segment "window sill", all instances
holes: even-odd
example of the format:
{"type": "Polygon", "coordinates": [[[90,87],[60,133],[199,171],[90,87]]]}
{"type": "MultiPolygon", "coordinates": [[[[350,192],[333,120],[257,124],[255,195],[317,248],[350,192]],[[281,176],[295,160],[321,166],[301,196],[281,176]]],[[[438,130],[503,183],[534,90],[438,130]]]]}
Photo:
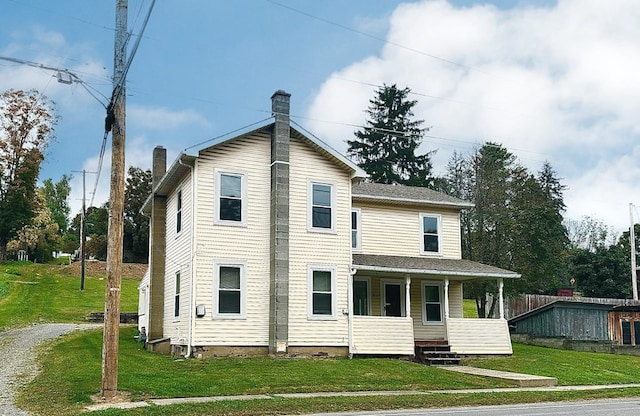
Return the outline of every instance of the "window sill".
{"type": "Polygon", "coordinates": [[[316,228],[312,227],[308,227],[308,232],[313,233],[324,234],[337,235],[337,231],[334,229],[316,228]]]}
{"type": "Polygon", "coordinates": [[[212,320],[217,321],[229,321],[246,320],[246,316],[242,315],[216,315],[212,317],[212,320]]]}
{"type": "Polygon", "coordinates": [[[246,223],[246,222],[229,221],[221,220],[215,220],[213,225],[228,226],[235,227],[246,228],[248,227],[246,223]]]}
{"type": "Polygon", "coordinates": [[[336,321],[338,320],[336,316],[332,315],[310,315],[312,316],[308,316],[308,320],[311,321],[336,321]]]}

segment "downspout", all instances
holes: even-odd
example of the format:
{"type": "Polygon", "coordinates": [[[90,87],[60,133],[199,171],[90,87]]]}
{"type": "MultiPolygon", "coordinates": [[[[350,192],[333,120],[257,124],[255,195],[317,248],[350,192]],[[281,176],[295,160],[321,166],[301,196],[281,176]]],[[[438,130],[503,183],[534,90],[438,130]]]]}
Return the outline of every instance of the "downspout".
{"type": "Polygon", "coordinates": [[[355,268],[351,268],[348,275],[348,285],[347,289],[348,303],[348,311],[347,315],[348,325],[348,338],[349,358],[353,358],[354,351],[353,338],[353,320],[352,316],[354,308],[353,307],[353,299],[352,292],[353,288],[354,276],[357,272],[355,268]]]}
{"type": "Polygon", "coordinates": [[[191,284],[189,299],[189,321],[187,347],[187,351],[184,357],[186,358],[190,358],[192,353],[192,346],[193,328],[195,325],[194,309],[195,287],[195,274],[194,270],[195,266],[195,258],[194,247],[196,215],[195,210],[195,186],[194,167],[183,163],[181,157],[178,160],[179,164],[190,168],[191,176],[190,180],[191,184],[191,215],[190,238],[190,286],[191,284]]]}

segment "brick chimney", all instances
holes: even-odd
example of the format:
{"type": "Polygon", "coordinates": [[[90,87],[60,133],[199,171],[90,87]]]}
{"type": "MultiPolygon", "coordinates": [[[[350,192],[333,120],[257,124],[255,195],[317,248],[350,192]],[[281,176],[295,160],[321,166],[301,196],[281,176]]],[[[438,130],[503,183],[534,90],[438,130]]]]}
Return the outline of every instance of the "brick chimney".
{"type": "Polygon", "coordinates": [[[166,197],[155,195],[155,189],[166,172],[166,149],[158,145],[153,151],[152,172],[152,194],[150,228],[150,246],[149,261],[150,275],[149,298],[149,310],[147,334],[147,339],[151,341],[163,338],[164,296],[165,264],[166,238],[166,197]]]}

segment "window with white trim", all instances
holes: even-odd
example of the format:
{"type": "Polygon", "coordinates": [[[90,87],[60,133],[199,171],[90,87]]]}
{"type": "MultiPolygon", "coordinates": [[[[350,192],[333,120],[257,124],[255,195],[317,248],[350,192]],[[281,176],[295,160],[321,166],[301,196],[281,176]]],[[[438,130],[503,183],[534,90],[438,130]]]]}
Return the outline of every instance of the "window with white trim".
{"type": "Polygon", "coordinates": [[[360,226],[361,210],[359,209],[352,209],[351,216],[351,246],[353,250],[361,250],[361,224],[360,226]]]}
{"type": "Polygon", "coordinates": [[[422,239],[421,244],[421,253],[426,254],[441,254],[441,220],[439,215],[425,214],[420,214],[421,232],[422,239]]]}
{"type": "Polygon", "coordinates": [[[244,224],[246,219],[246,179],[244,174],[235,173],[220,171],[216,171],[216,221],[221,223],[234,224],[244,224]]]}
{"type": "Polygon", "coordinates": [[[180,302],[181,284],[181,280],[180,271],[175,272],[175,280],[174,303],[174,318],[179,318],[180,316],[180,302]]]}
{"type": "Polygon", "coordinates": [[[182,190],[179,190],[177,194],[176,209],[176,233],[180,233],[181,232],[182,224],[182,190]]]}
{"type": "Polygon", "coordinates": [[[335,220],[335,204],[334,185],[332,184],[311,182],[309,193],[309,225],[310,229],[318,231],[333,231],[335,220]]]}
{"type": "Polygon", "coordinates": [[[246,290],[245,265],[241,263],[224,263],[215,263],[215,269],[214,296],[213,305],[214,317],[223,318],[245,318],[246,290]]]}
{"type": "Polygon", "coordinates": [[[354,310],[352,314],[362,316],[367,316],[371,314],[371,304],[370,283],[369,279],[354,279],[353,284],[353,306],[354,310]]]}
{"type": "Polygon", "coordinates": [[[432,282],[422,282],[422,316],[423,324],[427,325],[434,324],[441,324],[443,321],[443,290],[441,284],[432,282]]]}
{"type": "Polygon", "coordinates": [[[331,267],[315,266],[310,266],[309,271],[309,280],[308,284],[309,290],[309,319],[335,319],[336,315],[336,298],[335,293],[336,289],[335,274],[335,268],[331,267]]]}

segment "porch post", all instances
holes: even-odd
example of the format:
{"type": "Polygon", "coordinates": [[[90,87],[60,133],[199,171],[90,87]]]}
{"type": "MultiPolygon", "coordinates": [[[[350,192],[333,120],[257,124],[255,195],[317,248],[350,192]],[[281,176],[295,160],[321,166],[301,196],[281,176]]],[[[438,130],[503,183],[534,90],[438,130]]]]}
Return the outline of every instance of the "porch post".
{"type": "Polygon", "coordinates": [[[502,278],[498,278],[499,298],[499,305],[500,319],[505,319],[504,310],[504,301],[503,296],[504,282],[502,278]]]}
{"type": "Polygon", "coordinates": [[[445,319],[448,319],[450,315],[449,298],[449,278],[445,278],[444,283],[444,311],[445,319]]]}
{"type": "Polygon", "coordinates": [[[405,280],[405,315],[406,317],[410,317],[411,315],[410,311],[411,305],[410,295],[411,277],[410,275],[406,275],[405,280]]]}

